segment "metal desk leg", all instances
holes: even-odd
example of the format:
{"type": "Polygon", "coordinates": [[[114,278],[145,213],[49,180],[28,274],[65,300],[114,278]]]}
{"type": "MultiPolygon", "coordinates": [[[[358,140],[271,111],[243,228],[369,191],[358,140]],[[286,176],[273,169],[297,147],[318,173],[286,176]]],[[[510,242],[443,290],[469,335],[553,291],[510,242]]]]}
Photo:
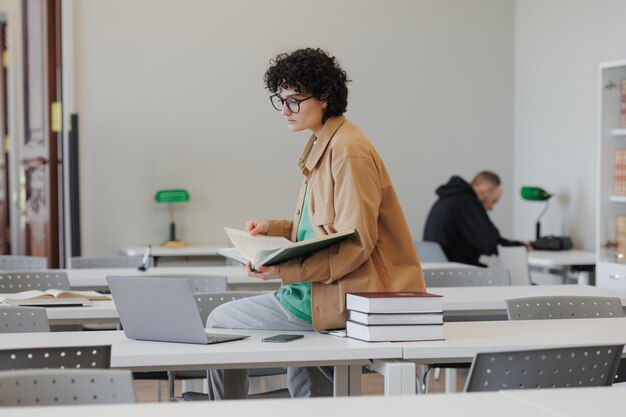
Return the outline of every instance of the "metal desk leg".
{"type": "Polygon", "coordinates": [[[416,391],[416,370],[414,362],[391,359],[387,360],[376,360],[372,361],[372,369],[384,376],[384,391],[385,395],[415,395],[416,391]]]}
{"type": "Polygon", "coordinates": [[[347,366],[334,366],[334,397],[343,396],[350,396],[361,395],[361,383],[362,365],[351,365],[347,366]]]}
{"type": "Polygon", "coordinates": [[[445,368],[445,393],[452,393],[456,392],[457,380],[457,370],[453,368],[445,368]]]}

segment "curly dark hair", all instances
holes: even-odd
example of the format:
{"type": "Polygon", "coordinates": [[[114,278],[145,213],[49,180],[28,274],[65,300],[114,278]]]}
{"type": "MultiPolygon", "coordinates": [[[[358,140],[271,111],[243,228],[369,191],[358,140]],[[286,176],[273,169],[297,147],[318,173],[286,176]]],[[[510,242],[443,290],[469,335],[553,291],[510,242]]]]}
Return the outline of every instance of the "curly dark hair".
{"type": "Polygon", "coordinates": [[[348,84],[347,74],[340,66],[336,59],[320,48],[307,48],[296,50],[290,53],[284,53],[277,55],[275,59],[270,60],[270,67],[263,76],[266,87],[270,92],[275,93],[280,89],[292,88],[303,94],[309,94],[319,100],[328,102],[323,118],[324,123],[328,118],[342,115],[347,110],[348,84]]]}

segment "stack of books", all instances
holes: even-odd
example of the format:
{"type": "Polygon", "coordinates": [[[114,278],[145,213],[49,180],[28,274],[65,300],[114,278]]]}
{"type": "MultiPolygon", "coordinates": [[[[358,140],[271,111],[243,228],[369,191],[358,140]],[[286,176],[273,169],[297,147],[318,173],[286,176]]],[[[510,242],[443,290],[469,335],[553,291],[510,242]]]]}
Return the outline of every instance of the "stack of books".
{"type": "Polygon", "coordinates": [[[346,297],[346,306],[348,310],[348,319],[346,327],[348,337],[370,342],[385,341],[410,341],[443,340],[443,296],[422,292],[370,292],[368,293],[349,293],[346,297]]]}

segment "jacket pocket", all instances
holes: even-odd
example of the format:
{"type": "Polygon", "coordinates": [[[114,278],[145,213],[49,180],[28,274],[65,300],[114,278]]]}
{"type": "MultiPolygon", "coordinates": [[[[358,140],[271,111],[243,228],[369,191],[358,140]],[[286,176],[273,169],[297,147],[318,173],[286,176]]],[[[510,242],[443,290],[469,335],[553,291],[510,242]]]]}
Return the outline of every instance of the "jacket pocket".
{"type": "Polygon", "coordinates": [[[313,224],[317,226],[321,226],[330,224],[334,223],[335,217],[335,213],[333,207],[321,207],[314,209],[313,216],[312,215],[313,224]]]}

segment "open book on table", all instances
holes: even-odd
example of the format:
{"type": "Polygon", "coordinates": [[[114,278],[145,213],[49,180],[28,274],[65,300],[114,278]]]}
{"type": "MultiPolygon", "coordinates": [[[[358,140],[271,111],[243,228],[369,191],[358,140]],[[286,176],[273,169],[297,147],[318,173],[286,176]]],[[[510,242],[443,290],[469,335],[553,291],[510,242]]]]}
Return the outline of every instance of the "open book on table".
{"type": "Polygon", "coordinates": [[[110,300],[111,296],[106,294],[102,294],[95,291],[75,291],[55,289],[49,289],[44,291],[40,290],[30,290],[14,293],[10,293],[0,294],[0,302],[5,302],[9,300],[41,300],[64,299],[79,299],[95,301],[93,300],[110,300]]]}
{"type": "Polygon", "coordinates": [[[283,237],[269,236],[260,235],[252,236],[247,232],[240,230],[225,227],[225,230],[234,246],[234,248],[227,248],[218,250],[219,254],[243,264],[248,260],[255,266],[267,266],[277,264],[299,257],[308,255],[319,250],[337,243],[351,236],[356,232],[353,229],[348,231],[332,234],[298,242],[293,242],[283,237]]]}

